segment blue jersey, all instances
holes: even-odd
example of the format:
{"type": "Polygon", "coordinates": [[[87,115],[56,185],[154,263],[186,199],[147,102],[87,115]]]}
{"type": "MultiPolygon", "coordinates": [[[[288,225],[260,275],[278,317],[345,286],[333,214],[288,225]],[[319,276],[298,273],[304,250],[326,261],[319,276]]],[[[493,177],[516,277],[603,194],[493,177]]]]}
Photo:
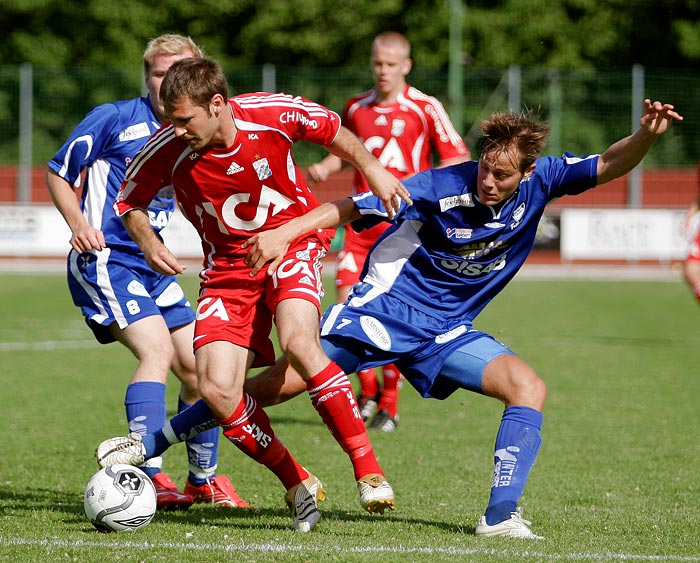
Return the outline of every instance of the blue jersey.
{"type": "MultiPolygon", "coordinates": [[[[537,159],[535,171],[522,181],[510,198],[495,208],[478,202],[476,185],[478,162],[472,161],[444,168],[422,172],[405,181],[413,201],[410,207],[404,203],[393,224],[374,245],[365,264],[361,279],[377,291],[385,293],[431,316],[469,325],[490,301],[500,292],[519,270],[533,247],[538,224],[546,206],[552,200],[567,194],[578,194],[596,185],[597,155],[581,158],[565,154],[562,158],[546,157],[537,159]]],[[[355,204],[364,217],[352,224],[357,230],[387,219],[381,200],[369,193],[353,196],[355,204]]]]}
{"type": "MultiPolygon", "coordinates": [[[[79,307],[99,342],[104,344],[115,340],[108,327],[115,322],[120,329],[145,317],[161,314],[171,330],[194,321],[194,312],[175,277],[158,274],[149,267],[141,250],[129,235],[120,218],[114,213],[113,206],[129,164],[150,137],[160,126],[147,98],[143,97],[100,105],[89,112],[47,166],[71,185],[79,189],[85,175],[80,205],[83,214],[90,225],[104,233],[106,248],[100,251],[94,250],[80,254],[71,248],[68,257],[68,284],[75,305],[79,307]]],[[[159,192],[149,205],[148,212],[151,225],[157,232],[166,226],[175,208],[174,190],[166,187],[159,192]]]]}
{"type": "MultiPolygon", "coordinates": [[[[112,207],[121,186],[128,165],[149,138],[160,126],[147,97],[143,97],[100,105],[89,112],[77,126],[65,143],[48,164],[49,168],[73,186],[79,189],[85,170],[85,182],[80,203],[83,213],[90,225],[104,233],[107,247],[121,250],[139,257],[143,256],[139,248],[131,239],[123,225],[121,218],[117,217],[112,207]]],[[[172,188],[162,190],[151,202],[148,211],[152,227],[158,232],[166,226],[175,208],[175,202],[172,188]]]]}

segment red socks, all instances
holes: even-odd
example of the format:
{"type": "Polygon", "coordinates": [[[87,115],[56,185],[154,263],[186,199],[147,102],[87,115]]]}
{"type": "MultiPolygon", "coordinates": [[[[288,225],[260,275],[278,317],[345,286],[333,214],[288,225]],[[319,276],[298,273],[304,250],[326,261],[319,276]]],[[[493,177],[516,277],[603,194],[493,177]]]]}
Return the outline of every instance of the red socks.
{"type": "Polygon", "coordinates": [[[307,381],[307,389],[313,405],[332,434],[341,447],[349,456],[353,466],[356,480],[370,473],[384,474],[377,461],[363,422],[359,410],[350,382],[347,376],[337,364],[331,362],[328,366],[307,381]]]}
{"type": "Polygon", "coordinates": [[[373,399],[378,395],[379,388],[378,387],[378,382],[376,372],[374,368],[367,369],[357,372],[360,384],[360,392],[362,393],[363,397],[373,399]]]}
{"type": "Polygon", "coordinates": [[[378,406],[378,410],[386,409],[392,418],[396,418],[398,410],[398,403],[399,393],[401,386],[401,374],[394,364],[388,364],[382,367],[383,377],[383,389],[378,406]]]}
{"type": "MultiPolygon", "coordinates": [[[[398,410],[398,403],[399,393],[401,386],[401,374],[394,364],[388,364],[382,367],[383,379],[383,385],[378,406],[378,410],[386,410],[392,418],[396,418],[398,410]]],[[[377,376],[374,368],[362,370],[357,373],[360,383],[360,387],[363,397],[368,398],[374,398],[379,394],[379,390],[377,376]]]]}
{"type": "Polygon", "coordinates": [[[244,393],[241,402],[230,417],[218,421],[223,430],[224,436],[248,456],[267,467],[280,479],[286,490],[298,484],[310,475],[299,465],[288,450],[276,436],[266,413],[257,404],[250,395],[244,393]]]}

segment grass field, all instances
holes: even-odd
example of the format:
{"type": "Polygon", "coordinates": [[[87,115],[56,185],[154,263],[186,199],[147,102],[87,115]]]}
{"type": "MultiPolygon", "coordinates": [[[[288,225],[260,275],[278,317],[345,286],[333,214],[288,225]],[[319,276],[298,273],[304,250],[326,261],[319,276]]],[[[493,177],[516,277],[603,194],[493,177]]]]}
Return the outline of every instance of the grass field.
{"type": "MultiPolygon", "coordinates": [[[[349,462],[321,423],[306,396],[268,410],[276,430],[299,460],[327,483],[329,498],[322,506],[323,519],[313,534],[295,534],[283,502],[283,489],[273,475],[223,440],[220,449],[220,471],[228,473],[252,509],[236,510],[197,506],[184,513],[159,513],[147,528],[133,534],[98,534],[86,520],[81,506],[84,485],[97,468],[92,454],[99,440],[125,432],[123,394],[135,360],[119,345],[97,346],[72,304],[62,274],[0,275],[0,350],[2,406],[0,452],[0,561],[49,563],[55,561],[108,562],[284,562],[621,561],[700,561],[700,443],[698,436],[700,381],[700,311],[681,282],[515,281],[482,315],[477,326],[494,334],[526,359],[549,384],[542,449],[522,499],[525,514],[545,542],[475,538],[474,527],[487,502],[492,468],[492,447],[502,408],[496,401],[462,391],[443,402],[421,399],[407,384],[401,395],[401,424],[394,434],[372,434],[374,446],[397,494],[397,511],[381,516],[361,512],[349,462]]],[[[187,476],[184,446],[166,453],[165,467],[180,485],[187,476]]],[[[195,297],[196,277],[182,278],[189,295],[195,297]]],[[[170,405],[175,405],[176,387],[169,388],[170,405]]]]}

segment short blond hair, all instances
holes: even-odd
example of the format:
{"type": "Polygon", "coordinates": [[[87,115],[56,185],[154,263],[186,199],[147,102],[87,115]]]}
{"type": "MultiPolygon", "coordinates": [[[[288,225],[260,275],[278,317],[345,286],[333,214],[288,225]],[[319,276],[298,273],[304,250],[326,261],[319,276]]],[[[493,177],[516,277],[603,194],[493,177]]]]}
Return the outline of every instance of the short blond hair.
{"type": "Polygon", "coordinates": [[[156,56],[161,54],[174,55],[189,51],[196,57],[204,57],[203,51],[189,36],[185,36],[174,34],[164,34],[153,39],[148,43],[143,55],[144,67],[144,73],[147,75],[156,56]]]}
{"type": "Polygon", "coordinates": [[[404,51],[404,55],[407,60],[411,55],[411,45],[407,38],[400,33],[392,31],[389,31],[378,34],[375,38],[372,45],[372,55],[379,46],[396,47],[404,51]]]}

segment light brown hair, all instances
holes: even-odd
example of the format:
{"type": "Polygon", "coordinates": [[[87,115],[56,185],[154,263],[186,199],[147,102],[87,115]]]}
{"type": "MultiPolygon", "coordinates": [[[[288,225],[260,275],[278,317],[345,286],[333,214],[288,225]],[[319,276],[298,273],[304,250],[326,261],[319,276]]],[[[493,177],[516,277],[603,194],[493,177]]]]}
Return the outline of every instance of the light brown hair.
{"type": "Polygon", "coordinates": [[[514,148],[520,156],[518,167],[519,171],[524,173],[527,168],[539,157],[541,152],[544,147],[551,132],[551,128],[547,124],[539,123],[530,113],[526,115],[510,112],[493,114],[489,120],[481,121],[480,126],[483,137],[483,141],[480,152],[481,155],[493,152],[500,153],[510,148],[514,148]]]}
{"type": "Polygon", "coordinates": [[[185,98],[189,98],[194,106],[203,107],[209,115],[209,105],[214,95],[220,94],[224,99],[228,98],[227,82],[222,69],[216,61],[202,57],[182,59],[176,62],[169,68],[161,84],[160,91],[160,96],[167,114],[170,113],[176,103],[185,98]]]}

